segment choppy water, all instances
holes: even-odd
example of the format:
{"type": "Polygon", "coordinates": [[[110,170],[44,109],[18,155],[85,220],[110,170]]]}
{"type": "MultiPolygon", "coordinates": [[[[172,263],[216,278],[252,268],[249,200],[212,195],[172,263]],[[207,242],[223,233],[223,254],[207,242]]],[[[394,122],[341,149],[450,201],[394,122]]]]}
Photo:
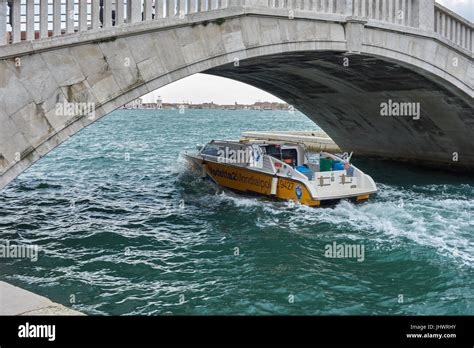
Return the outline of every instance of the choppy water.
{"type": "Polygon", "coordinates": [[[317,209],[304,207],[288,208],[285,204],[218,191],[211,183],[196,178],[186,171],[178,153],[214,138],[236,138],[244,130],[299,130],[316,129],[315,125],[300,114],[277,112],[195,110],[181,114],[177,111],[134,111],[120,110],[97,122],[55,150],[25,173],[0,194],[0,240],[40,245],[39,261],[0,259],[0,278],[67,305],[74,294],[73,307],[88,314],[460,314],[474,314],[474,178],[423,171],[388,163],[360,161],[355,163],[374,177],[380,189],[379,195],[366,205],[356,206],[343,202],[334,207],[317,209]],[[365,256],[363,260],[325,258],[325,246],[334,243],[364,245],[365,256]]]}

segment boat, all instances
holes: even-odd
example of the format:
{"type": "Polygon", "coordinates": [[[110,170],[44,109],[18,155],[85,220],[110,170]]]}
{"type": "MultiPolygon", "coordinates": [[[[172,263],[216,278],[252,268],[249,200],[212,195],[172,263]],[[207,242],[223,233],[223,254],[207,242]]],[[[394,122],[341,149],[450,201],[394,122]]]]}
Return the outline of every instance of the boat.
{"type": "Polygon", "coordinates": [[[320,152],[316,163],[310,162],[305,148],[302,144],[289,142],[257,140],[242,141],[212,140],[204,146],[198,146],[196,151],[185,151],[183,155],[190,167],[202,177],[211,179],[218,185],[225,188],[244,193],[263,195],[277,199],[314,207],[347,199],[357,203],[365,202],[378,191],[374,180],[351,163],[352,154],[333,154],[326,152],[320,152]]]}

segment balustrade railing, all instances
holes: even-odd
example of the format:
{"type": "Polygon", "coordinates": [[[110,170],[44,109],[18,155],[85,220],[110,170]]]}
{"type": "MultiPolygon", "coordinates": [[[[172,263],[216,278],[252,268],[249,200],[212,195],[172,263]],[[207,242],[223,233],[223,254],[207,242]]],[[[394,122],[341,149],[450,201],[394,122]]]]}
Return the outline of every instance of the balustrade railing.
{"type": "Polygon", "coordinates": [[[234,0],[11,0],[0,0],[0,45],[20,42],[26,40],[33,40],[85,31],[93,29],[108,28],[129,23],[183,16],[190,13],[203,12],[226,7],[234,0]]]}
{"type": "Polygon", "coordinates": [[[437,4],[435,7],[435,26],[434,30],[442,37],[472,52],[474,47],[474,29],[472,23],[469,22],[451,11],[437,4]]]}
{"type": "Polygon", "coordinates": [[[268,8],[303,11],[321,14],[342,15],[377,22],[381,22],[433,31],[442,37],[468,50],[473,51],[473,24],[438,4],[433,5],[433,0],[0,0],[0,46],[82,32],[90,30],[105,29],[144,21],[163,20],[170,18],[185,18],[187,14],[211,11],[228,7],[243,6],[259,8],[268,8]]]}
{"type": "Polygon", "coordinates": [[[314,12],[319,13],[323,13],[346,14],[346,0],[270,0],[268,3],[268,7],[273,8],[280,8],[287,9],[302,10],[314,12]]]}
{"type": "Polygon", "coordinates": [[[410,0],[354,0],[354,15],[370,19],[408,26],[417,26],[414,15],[414,6],[416,5],[416,1],[410,0]]]}

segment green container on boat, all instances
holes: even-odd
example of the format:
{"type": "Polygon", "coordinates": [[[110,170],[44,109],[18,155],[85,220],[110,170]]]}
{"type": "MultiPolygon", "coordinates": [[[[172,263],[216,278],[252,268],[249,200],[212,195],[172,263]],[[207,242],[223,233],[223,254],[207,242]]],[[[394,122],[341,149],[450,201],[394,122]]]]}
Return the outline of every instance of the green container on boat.
{"type": "Polygon", "coordinates": [[[332,169],[332,160],[330,159],[324,158],[320,158],[320,172],[331,171],[332,169]]]}

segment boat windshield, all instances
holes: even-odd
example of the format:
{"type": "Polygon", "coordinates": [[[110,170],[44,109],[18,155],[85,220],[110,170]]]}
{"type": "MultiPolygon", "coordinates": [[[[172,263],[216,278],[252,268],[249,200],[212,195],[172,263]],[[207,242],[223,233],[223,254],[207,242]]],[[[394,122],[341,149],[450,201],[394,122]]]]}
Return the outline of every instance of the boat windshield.
{"type": "Polygon", "coordinates": [[[267,155],[271,156],[279,160],[281,160],[282,159],[281,148],[279,145],[266,145],[265,148],[267,155]]]}
{"type": "Polygon", "coordinates": [[[220,155],[220,150],[221,152],[223,147],[216,144],[210,143],[208,144],[207,144],[201,152],[201,154],[213,156],[217,156],[220,155]]]}

